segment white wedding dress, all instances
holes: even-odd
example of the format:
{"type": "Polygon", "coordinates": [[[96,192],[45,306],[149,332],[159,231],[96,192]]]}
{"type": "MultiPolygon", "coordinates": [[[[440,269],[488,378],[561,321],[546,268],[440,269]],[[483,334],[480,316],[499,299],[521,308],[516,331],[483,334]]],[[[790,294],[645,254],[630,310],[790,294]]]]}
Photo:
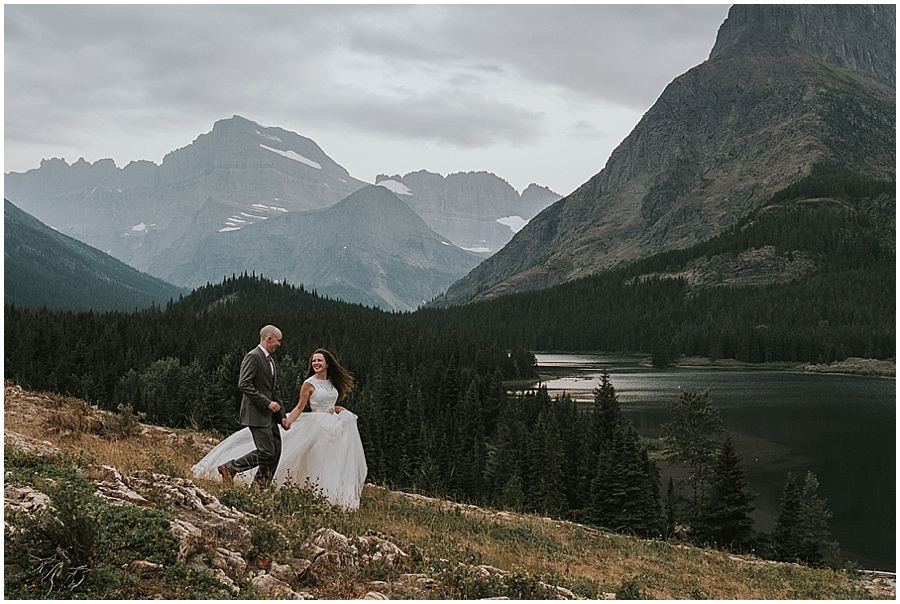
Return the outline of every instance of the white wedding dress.
{"type": "MultiPolygon", "coordinates": [[[[315,387],[309,399],[311,412],[301,413],[288,431],[282,430],[282,455],[273,480],[274,484],[279,486],[289,481],[303,486],[307,481],[317,486],[332,504],[351,509],[358,509],[361,492],[367,473],[367,465],[357,425],[357,416],[348,410],[336,413],[334,408],[338,393],[329,380],[320,380],[313,376],[305,380],[315,387]]],[[[222,441],[192,468],[195,477],[216,480],[222,480],[217,469],[219,465],[247,454],[255,449],[249,428],[244,428],[222,441]]],[[[251,484],[257,468],[235,475],[234,482],[238,484],[251,484]]]]}

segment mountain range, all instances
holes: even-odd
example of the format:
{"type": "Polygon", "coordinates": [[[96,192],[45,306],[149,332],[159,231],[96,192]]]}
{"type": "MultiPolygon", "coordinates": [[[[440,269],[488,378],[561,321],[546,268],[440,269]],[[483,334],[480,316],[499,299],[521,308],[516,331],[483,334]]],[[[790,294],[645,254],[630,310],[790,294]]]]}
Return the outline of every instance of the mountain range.
{"type": "MultiPolygon", "coordinates": [[[[829,167],[883,181],[895,180],[896,145],[895,96],[895,5],[814,5],[733,5],[708,60],[674,80],[610,157],[605,167],[577,190],[538,214],[503,248],[454,285],[434,305],[445,306],[492,298],[510,293],[546,288],[663,251],[684,248],[715,236],[757,210],[773,195],[813,174],[814,168],[829,167]]],[[[893,208],[895,196],[885,204],[893,208]]],[[[893,233],[894,225],[882,225],[893,233]]]]}
{"type": "Polygon", "coordinates": [[[147,270],[156,255],[199,224],[215,230],[238,228],[290,211],[319,209],[334,204],[364,185],[326,155],[313,141],[279,128],[265,128],[249,120],[237,117],[217,122],[211,132],[200,136],[189,145],[166,155],[159,166],[148,161],[132,162],[120,170],[112,160],[100,160],[92,164],[81,159],[70,166],[62,159],[43,160],[38,169],[5,175],[5,197],[43,222],[94,247],[107,252],[139,270],[147,270]]]}
{"type": "MultiPolygon", "coordinates": [[[[349,299],[396,310],[413,308],[439,294],[491,252],[498,250],[530,216],[560,197],[544,187],[532,185],[521,196],[501,178],[485,172],[446,176],[422,172],[380,180],[383,190],[396,192],[411,207],[421,210],[426,224],[436,231],[427,237],[470,249],[479,256],[461,252],[417,257],[420,247],[399,252],[396,242],[420,240],[423,226],[394,203],[382,222],[392,226],[366,235],[367,253],[356,257],[353,268],[343,273],[375,288],[364,292],[362,287],[338,287],[320,266],[306,264],[312,260],[299,236],[285,237],[285,225],[293,222],[277,220],[295,212],[308,212],[331,207],[369,185],[352,177],[312,140],[280,128],[265,126],[238,116],[216,122],[210,132],[197,137],[191,144],[166,155],[160,166],[148,161],[133,162],[120,169],[109,159],[89,163],[82,159],[71,165],[60,159],[43,160],[37,169],[5,175],[5,195],[11,202],[49,226],[105,252],[135,268],[179,286],[192,288],[246,270],[269,274],[275,265],[282,276],[310,278],[302,285],[322,291],[353,293],[349,299]],[[248,232],[261,242],[273,237],[282,242],[280,262],[258,265],[260,244],[235,245],[234,241],[248,241],[248,232]],[[423,282],[402,284],[385,275],[386,265],[400,271],[399,259],[407,276],[430,270],[423,282]],[[441,256],[440,269],[432,263],[441,256]]],[[[346,235],[359,230],[344,228],[359,216],[340,216],[341,208],[357,207],[348,203],[317,218],[319,232],[332,234],[339,249],[348,243],[346,235]],[[321,224],[322,219],[335,220],[334,226],[321,224]]],[[[321,240],[303,231],[305,241],[321,240]]]]}
{"type": "Polygon", "coordinates": [[[24,307],[69,310],[91,310],[98,311],[143,309],[153,305],[161,306],[187,292],[136,270],[100,251],[48,227],[5,199],[4,206],[4,303],[24,307]]]}
{"type": "Polygon", "coordinates": [[[192,255],[184,256],[178,252],[188,246],[179,240],[156,258],[150,270],[165,279],[186,283],[193,288],[203,285],[213,276],[213,283],[240,273],[256,271],[272,279],[306,286],[319,294],[346,301],[396,310],[413,310],[443,292],[449,284],[463,276],[481,261],[481,257],[458,248],[432,230],[405,204],[386,188],[369,184],[328,208],[305,212],[288,212],[265,221],[226,232],[213,232],[197,229],[184,237],[191,238],[192,255]]]}
{"type": "Polygon", "coordinates": [[[489,255],[499,250],[538,212],[560,199],[560,195],[545,187],[532,183],[520,194],[507,182],[488,172],[458,173],[444,176],[422,170],[402,176],[377,175],[375,183],[391,190],[426,222],[432,229],[446,237],[456,245],[469,251],[489,255]]]}
{"type": "MultiPolygon", "coordinates": [[[[44,160],[39,169],[5,175],[5,197],[49,226],[107,252],[136,269],[188,288],[245,271],[259,272],[275,279],[303,279],[306,288],[389,309],[407,310],[437,295],[430,305],[448,306],[557,285],[667,251],[689,248],[761,215],[773,198],[822,176],[881,182],[878,197],[851,209],[841,197],[826,193],[825,201],[871,223],[893,250],[895,238],[895,197],[883,188],[895,180],[896,147],[895,90],[895,7],[891,5],[734,5],[707,60],[671,82],[599,173],[563,199],[535,184],[520,195],[498,176],[480,171],[444,176],[423,171],[375,178],[388,197],[369,190],[363,197],[389,215],[376,218],[354,194],[369,185],[353,178],[311,140],[280,128],[265,127],[239,116],[216,122],[211,132],[166,156],[160,166],[142,160],[119,170],[111,160],[70,164],[58,159],[44,160]],[[338,253],[334,271],[324,271],[312,250],[300,242],[304,240],[338,253]],[[260,241],[278,240],[275,256],[260,241]],[[417,221],[403,211],[403,204],[419,216],[417,221]],[[399,241],[420,243],[402,250],[399,241]]],[[[741,250],[743,263],[764,259],[765,264],[744,267],[758,276],[769,265],[792,266],[801,250],[741,250]]],[[[690,270],[703,275],[724,274],[698,261],[690,270]]]]}

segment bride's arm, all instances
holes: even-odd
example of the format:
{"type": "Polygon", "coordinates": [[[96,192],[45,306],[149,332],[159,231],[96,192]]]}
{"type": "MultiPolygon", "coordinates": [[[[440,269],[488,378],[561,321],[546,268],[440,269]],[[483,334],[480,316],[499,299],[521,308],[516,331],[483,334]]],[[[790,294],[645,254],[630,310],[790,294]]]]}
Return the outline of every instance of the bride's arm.
{"type": "Polygon", "coordinates": [[[304,382],[301,388],[298,404],[297,404],[288,417],[288,422],[293,423],[304,409],[306,408],[309,403],[309,399],[312,393],[316,388],[308,382],[304,382]]]}

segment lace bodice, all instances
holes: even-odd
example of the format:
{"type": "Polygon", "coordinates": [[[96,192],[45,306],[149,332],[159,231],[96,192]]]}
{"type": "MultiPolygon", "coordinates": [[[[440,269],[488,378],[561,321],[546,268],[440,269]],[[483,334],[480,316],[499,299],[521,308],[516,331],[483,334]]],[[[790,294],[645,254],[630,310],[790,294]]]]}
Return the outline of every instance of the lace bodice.
{"type": "Polygon", "coordinates": [[[332,384],[330,380],[319,380],[314,375],[304,380],[315,388],[309,399],[310,408],[312,412],[321,412],[328,413],[333,412],[335,403],[338,397],[338,393],[332,384]]]}

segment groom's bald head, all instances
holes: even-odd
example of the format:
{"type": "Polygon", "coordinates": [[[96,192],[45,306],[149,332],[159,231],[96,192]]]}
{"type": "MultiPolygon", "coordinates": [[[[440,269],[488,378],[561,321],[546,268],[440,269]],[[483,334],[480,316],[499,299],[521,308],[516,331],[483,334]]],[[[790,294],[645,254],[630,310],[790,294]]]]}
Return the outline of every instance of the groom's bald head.
{"type": "Polygon", "coordinates": [[[260,331],[260,345],[267,350],[270,354],[281,345],[282,334],[281,330],[272,325],[265,325],[260,331]]]}

